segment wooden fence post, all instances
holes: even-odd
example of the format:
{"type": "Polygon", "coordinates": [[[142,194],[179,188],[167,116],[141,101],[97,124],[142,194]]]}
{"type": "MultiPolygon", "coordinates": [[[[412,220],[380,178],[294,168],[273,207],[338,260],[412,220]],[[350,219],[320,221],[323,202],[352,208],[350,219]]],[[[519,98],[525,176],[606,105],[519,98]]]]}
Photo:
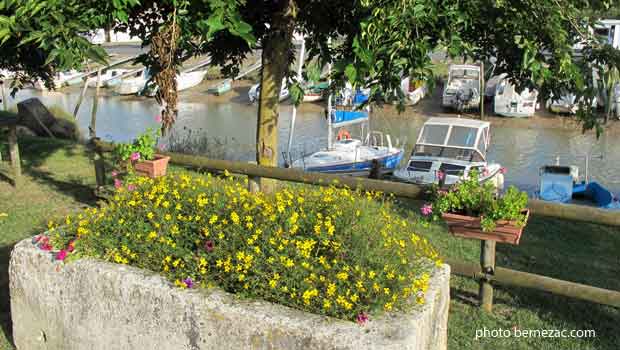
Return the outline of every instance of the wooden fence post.
{"type": "Polygon", "coordinates": [[[21,180],[21,162],[19,152],[19,148],[17,138],[17,125],[13,123],[9,128],[8,140],[11,165],[13,170],[14,182],[14,186],[18,187],[21,180]]]}
{"type": "MultiPolygon", "coordinates": [[[[483,240],[481,243],[480,263],[482,272],[490,275],[494,275],[495,266],[496,242],[491,240],[483,240]]],[[[493,302],[493,287],[490,280],[486,278],[481,278],[479,284],[479,292],[480,302],[483,309],[488,312],[492,312],[493,302]]]]}

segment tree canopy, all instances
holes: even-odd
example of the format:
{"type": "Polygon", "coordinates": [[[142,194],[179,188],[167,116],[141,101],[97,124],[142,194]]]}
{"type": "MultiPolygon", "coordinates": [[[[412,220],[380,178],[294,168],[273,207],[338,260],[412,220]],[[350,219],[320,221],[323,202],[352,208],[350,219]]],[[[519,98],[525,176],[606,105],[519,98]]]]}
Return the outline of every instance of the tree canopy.
{"type": "MultiPolygon", "coordinates": [[[[366,86],[372,89],[371,101],[404,97],[399,85],[402,76],[407,74],[419,79],[433,79],[431,52],[444,51],[451,57],[464,57],[473,61],[496,58],[498,73],[506,72],[518,88],[537,86],[545,97],[564,88],[576,91],[581,96],[592,97],[591,75],[594,68],[620,67],[620,53],[590,34],[600,12],[619,7],[618,0],[601,0],[590,2],[579,0],[354,0],[166,0],[160,1],[132,0],[95,1],[89,0],[8,0],[0,3],[0,67],[22,72],[26,75],[49,79],[51,71],[79,66],[87,58],[99,60],[103,58],[102,49],[91,45],[80,35],[104,26],[113,18],[117,30],[125,30],[143,39],[145,45],[150,46],[160,33],[174,24],[179,30],[168,65],[178,66],[187,57],[207,54],[227,72],[235,71],[253,50],[262,48],[263,70],[259,124],[272,129],[277,120],[279,87],[284,76],[295,77],[290,67],[295,58],[291,42],[293,31],[304,34],[310,59],[333,63],[332,77],[336,86],[346,79],[358,86],[366,86]],[[574,54],[575,45],[583,46],[580,56],[574,54]]],[[[157,73],[165,68],[160,54],[152,50],[139,59],[157,73]]],[[[596,126],[586,102],[581,116],[587,129],[596,126]]],[[[270,159],[274,157],[274,141],[272,137],[270,159]]],[[[261,131],[256,142],[261,143],[261,131]]]]}

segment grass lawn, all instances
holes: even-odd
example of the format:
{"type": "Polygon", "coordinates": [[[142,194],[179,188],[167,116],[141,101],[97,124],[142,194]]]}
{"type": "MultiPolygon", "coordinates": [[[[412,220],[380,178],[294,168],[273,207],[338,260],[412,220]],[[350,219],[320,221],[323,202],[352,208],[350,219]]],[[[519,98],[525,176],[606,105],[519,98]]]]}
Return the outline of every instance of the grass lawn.
{"type": "MultiPolygon", "coordinates": [[[[620,350],[620,310],[525,289],[496,287],[495,307],[493,315],[484,314],[477,306],[477,285],[473,280],[453,276],[451,282],[451,298],[449,328],[449,349],[603,349],[620,350]],[[510,329],[516,326],[520,329],[596,330],[596,337],[587,339],[559,338],[493,338],[475,339],[476,330],[510,329]]],[[[21,138],[20,143],[25,178],[22,187],[16,190],[1,176],[7,169],[0,170],[0,212],[8,215],[0,217],[0,350],[11,349],[11,326],[9,308],[8,265],[11,248],[15,242],[43,231],[48,219],[59,217],[84,207],[97,205],[92,193],[95,171],[83,146],[67,142],[43,139],[21,138]]],[[[534,217],[527,227],[519,246],[498,245],[497,264],[500,266],[620,291],[620,229],[534,217]]],[[[424,227],[420,224],[418,231],[430,239],[443,255],[476,263],[479,258],[479,242],[452,238],[441,224],[424,227]]],[[[402,201],[402,215],[417,220],[417,202],[402,201]]]]}

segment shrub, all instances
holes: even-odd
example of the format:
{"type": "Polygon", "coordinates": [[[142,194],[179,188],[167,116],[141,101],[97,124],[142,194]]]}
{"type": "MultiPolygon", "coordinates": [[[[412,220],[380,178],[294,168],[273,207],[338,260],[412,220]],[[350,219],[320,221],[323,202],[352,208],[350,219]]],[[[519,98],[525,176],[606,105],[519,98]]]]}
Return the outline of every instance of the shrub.
{"type": "Polygon", "coordinates": [[[425,239],[412,232],[410,224],[396,215],[391,207],[391,202],[380,194],[343,189],[300,186],[287,188],[271,195],[247,192],[245,184],[232,178],[196,177],[181,175],[155,179],[139,178],[135,184],[118,190],[109,204],[99,209],[89,209],[76,216],[68,216],[62,227],[50,222],[50,245],[62,250],[56,255],[59,260],[92,257],[160,272],[181,288],[210,287],[215,286],[244,297],[258,298],[314,313],[363,322],[370,313],[407,309],[423,302],[433,264],[439,264],[438,255],[425,239]]]}

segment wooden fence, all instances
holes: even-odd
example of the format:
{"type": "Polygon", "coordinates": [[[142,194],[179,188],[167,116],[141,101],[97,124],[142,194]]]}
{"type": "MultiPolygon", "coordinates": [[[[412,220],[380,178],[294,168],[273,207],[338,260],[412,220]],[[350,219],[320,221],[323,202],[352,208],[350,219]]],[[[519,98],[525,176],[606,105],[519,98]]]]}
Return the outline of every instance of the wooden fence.
{"type": "MultiPolygon", "coordinates": [[[[404,198],[423,199],[427,188],[417,185],[346,176],[306,172],[294,169],[267,167],[249,163],[210,159],[205,157],[171,153],[163,153],[171,157],[170,161],[174,164],[217,171],[225,171],[248,176],[253,184],[260,177],[313,185],[358,188],[371,191],[378,191],[404,198]]],[[[595,287],[505,268],[495,267],[494,263],[490,270],[482,260],[481,265],[447,259],[447,263],[451,266],[453,274],[478,279],[481,284],[481,297],[486,310],[490,310],[492,305],[492,291],[491,282],[534,289],[564,296],[616,307],[620,307],[620,292],[595,287]],[[482,287],[491,289],[485,293],[482,287]]],[[[620,214],[596,208],[574,205],[552,203],[531,199],[528,204],[532,214],[576,221],[620,227],[620,214]]],[[[105,171],[103,167],[103,153],[111,151],[114,145],[94,139],[93,144],[97,154],[95,166],[98,186],[103,186],[105,182],[105,171]]]]}

